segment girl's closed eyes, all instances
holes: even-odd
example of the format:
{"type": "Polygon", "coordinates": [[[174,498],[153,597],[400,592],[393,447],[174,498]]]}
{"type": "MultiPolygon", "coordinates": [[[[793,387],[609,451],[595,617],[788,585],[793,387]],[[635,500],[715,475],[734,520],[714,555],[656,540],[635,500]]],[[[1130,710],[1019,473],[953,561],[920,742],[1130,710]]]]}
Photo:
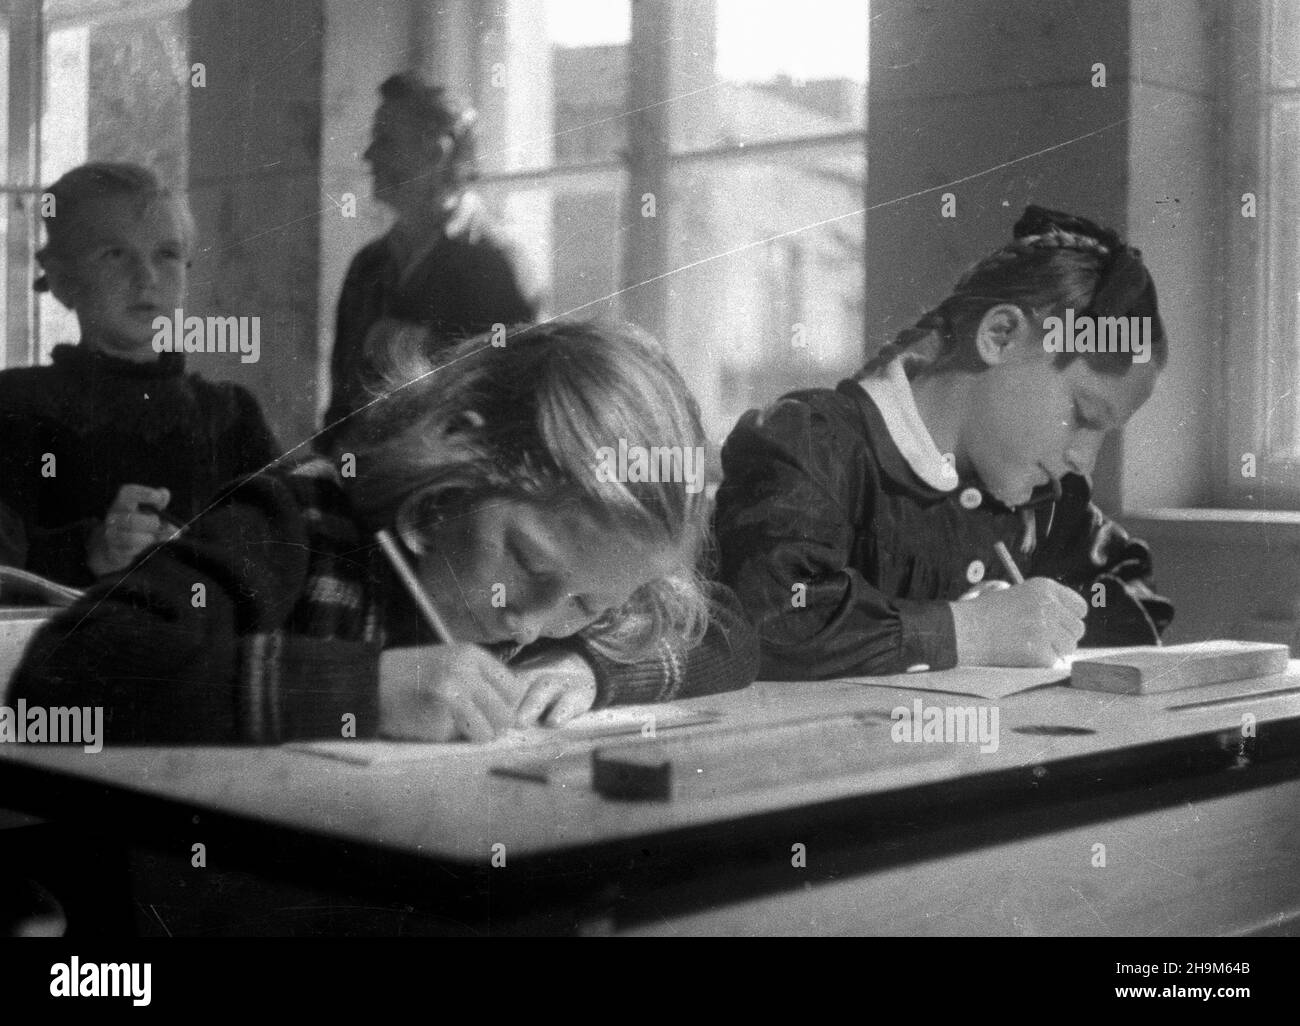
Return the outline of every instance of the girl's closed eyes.
{"type": "Polygon", "coordinates": [[[670,573],[675,560],[670,546],[645,541],[625,532],[612,533],[596,512],[569,504],[562,507],[540,507],[531,503],[492,499],[434,524],[428,531],[428,552],[421,575],[456,637],[484,644],[573,635],[592,625],[610,610],[622,606],[647,581],[670,573]]]}
{"type": "Polygon", "coordinates": [[[562,590],[569,582],[569,574],[557,566],[553,558],[535,551],[516,534],[507,539],[506,551],[513,559],[530,586],[539,590],[559,589],[566,604],[576,611],[575,621],[580,621],[583,626],[595,621],[608,609],[608,605],[600,606],[598,598],[562,590]]]}

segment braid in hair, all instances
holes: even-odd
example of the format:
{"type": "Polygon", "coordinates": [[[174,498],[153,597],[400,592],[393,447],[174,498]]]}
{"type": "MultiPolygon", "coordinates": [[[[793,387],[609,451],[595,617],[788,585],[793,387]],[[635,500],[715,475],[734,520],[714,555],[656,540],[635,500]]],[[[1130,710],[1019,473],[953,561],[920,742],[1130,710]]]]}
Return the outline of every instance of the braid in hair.
{"type": "MultiPolygon", "coordinates": [[[[1150,315],[1154,320],[1154,357],[1163,365],[1166,353],[1164,331],[1157,311],[1155,287],[1137,249],[1126,245],[1116,233],[1081,217],[1030,205],[1013,228],[1014,240],[972,266],[957,282],[951,294],[879,350],[860,373],[873,373],[895,358],[902,358],[909,378],[953,368],[977,370],[982,366],[971,344],[977,324],[990,307],[1002,303],[1018,306],[1033,320],[1069,307],[1083,314],[1102,316],[1150,315]]],[[[1123,373],[1129,366],[1128,354],[1084,354],[1097,371],[1123,373]]],[[[1068,352],[1057,357],[1062,366],[1079,355],[1068,352]]]]}
{"type": "Polygon", "coordinates": [[[885,343],[867,363],[862,373],[875,372],[896,358],[903,359],[909,378],[924,370],[931,369],[952,348],[951,325],[941,304],[926,312],[911,326],[900,331],[893,341],[885,343]]]}
{"type": "Polygon", "coordinates": [[[1085,218],[1030,205],[1013,228],[1014,245],[1018,244],[1047,248],[1066,248],[1097,251],[1105,255],[1127,248],[1114,230],[1104,228],[1085,218]]]}
{"type": "Polygon", "coordinates": [[[1057,230],[1040,235],[1035,235],[1017,239],[1003,248],[1005,252],[1017,254],[1056,249],[1071,250],[1083,253],[1093,253],[1104,260],[1111,256],[1112,250],[1099,240],[1084,236],[1057,230]]]}

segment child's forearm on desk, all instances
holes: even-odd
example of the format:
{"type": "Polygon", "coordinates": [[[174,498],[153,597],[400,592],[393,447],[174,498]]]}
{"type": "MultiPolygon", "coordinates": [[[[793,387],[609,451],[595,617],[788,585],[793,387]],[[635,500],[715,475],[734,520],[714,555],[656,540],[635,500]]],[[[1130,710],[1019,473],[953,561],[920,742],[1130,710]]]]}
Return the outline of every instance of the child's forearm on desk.
{"type": "Polygon", "coordinates": [[[813,680],[848,676],[898,674],[920,666],[935,670],[950,668],[957,663],[956,637],[951,608],[946,601],[896,599],[872,585],[855,569],[819,570],[800,562],[779,560],[778,553],[754,559],[740,569],[736,587],[757,627],[762,647],[762,679],[813,680]]]}
{"type": "Polygon", "coordinates": [[[758,646],[754,629],[735,596],[725,586],[709,585],[710,622],[703,639],[691,648],[670,638],[659,646],[654,657],[631,663],[623,663],[607,658],[584,645],[582,650],[595,669],[597,680],[596,707],[666,701],[735,690],[748,686],[758,675],[758,646]]]}

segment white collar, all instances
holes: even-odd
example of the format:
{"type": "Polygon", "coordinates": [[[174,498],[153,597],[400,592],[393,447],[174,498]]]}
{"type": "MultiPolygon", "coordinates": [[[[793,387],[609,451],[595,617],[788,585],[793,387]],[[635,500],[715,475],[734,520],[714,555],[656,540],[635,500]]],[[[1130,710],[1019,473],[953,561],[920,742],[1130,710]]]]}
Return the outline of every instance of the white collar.
{"type": "Polygon", "coordinates": [[[914,473],[930,487],[943,492],[953,491],[958,486],[958,476],[952,462],[941,454],[921,417],[901,359],[895,358],[876,371],[858,379],[858,383],[879,409],[892,440],[914,473]]]}

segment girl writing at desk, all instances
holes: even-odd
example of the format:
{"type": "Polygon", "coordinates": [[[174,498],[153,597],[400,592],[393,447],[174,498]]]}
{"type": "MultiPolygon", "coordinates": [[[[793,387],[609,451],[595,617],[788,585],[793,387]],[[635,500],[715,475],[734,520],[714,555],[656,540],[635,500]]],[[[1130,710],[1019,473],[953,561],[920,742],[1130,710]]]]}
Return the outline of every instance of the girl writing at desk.
{"type": "Polygon", "coordinates": [[[1168,354],[1153,282],[1137,250],[1085,219],[1030,206],[1015,227],[1013,241],[974,265],[949,295],[838,389],[800,391],[744,416],[726,443],[716,517],[722,580],[735,589],[760,630],[763,677],[795,680],[948,668],[958,663],[1012,666],[1051,665],[1078,645],[1154,644],[1173,612],[1144,582],[1150,571],[1149,552],[1089,503],[1089,477],[1106,432],[1122,426],[1149,397],[1168,354]],[[984,577],[1001,573],[1000,542],[1030,580],[1014,588],[984,577]],[[1112,345],[1105,353],[1076,333],[1062,339],[1064,325],[1105,326],[1112,345]],[[1117,343],[1118,318],[1126,330],[1122,348],[1117,343]]]}
{"type": "Polygon", "coordinates": [[[744,687],[757,675],[757,641],[732,595],[702,582],[698,566],[708,527],[705,493],[688,482],[611,474],[600,452],[652,447],[703,448],[697,405],[659,346],[629,329],[564,322],[533,327],[494,346],[487,337],[465,341],[431,362],[424,338],[407,347],[395,336],[388,377],[338,441],[336,453],[248,479],[169,543],[150,551],[120,580],[97,589],[36,636],[15,678],[13,697],[44,705],[103,705],[108,741],[253,741],[381,735],[425,740],[486,739],[513,725],[556,724],[597,705],[665,700],[744,687]],[[422,599],[437,609],[449,638],[436,639],[418,610],[422,599]],[[375,539],[381,530],[398,540],[398,562],[391,565],[375,539]],[[414,591],[402,584],[401,565],[418,580],[414,591]]]}

